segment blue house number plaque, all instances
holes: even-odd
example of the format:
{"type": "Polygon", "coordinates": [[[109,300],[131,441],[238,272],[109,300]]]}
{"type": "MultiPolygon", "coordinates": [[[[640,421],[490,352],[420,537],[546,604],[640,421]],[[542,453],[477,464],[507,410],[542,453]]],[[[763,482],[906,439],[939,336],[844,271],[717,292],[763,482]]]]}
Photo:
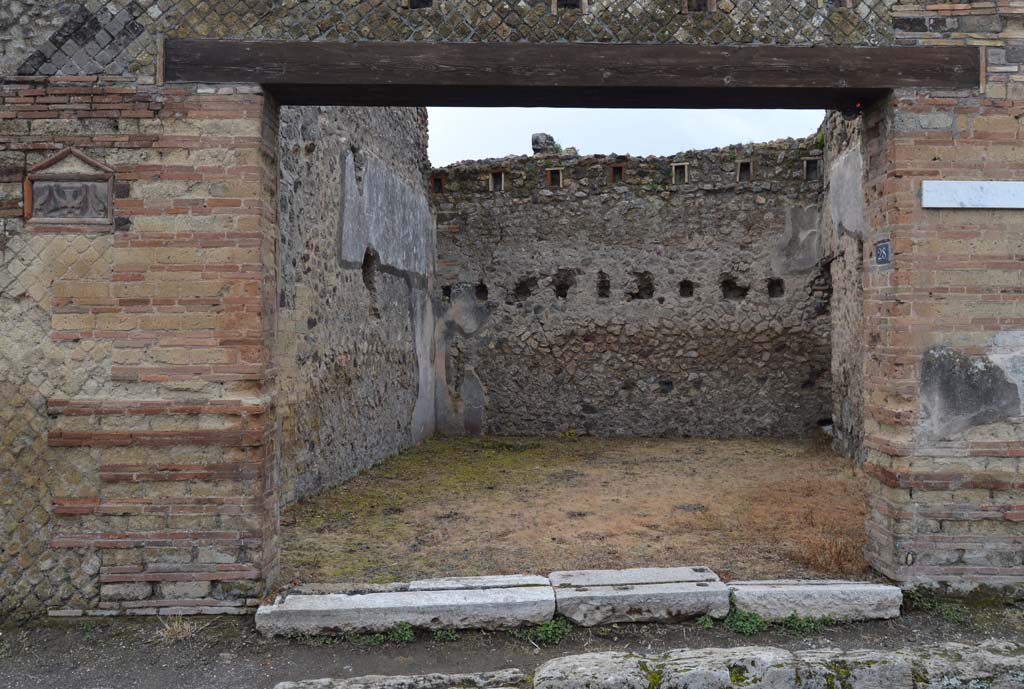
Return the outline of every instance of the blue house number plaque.
{"type": "Polygon", "coordinates": [[[889,240],[885,240],[875,244],[875,263],[878,265],[887,265],[891,263],[891,245],[889,240]]]}

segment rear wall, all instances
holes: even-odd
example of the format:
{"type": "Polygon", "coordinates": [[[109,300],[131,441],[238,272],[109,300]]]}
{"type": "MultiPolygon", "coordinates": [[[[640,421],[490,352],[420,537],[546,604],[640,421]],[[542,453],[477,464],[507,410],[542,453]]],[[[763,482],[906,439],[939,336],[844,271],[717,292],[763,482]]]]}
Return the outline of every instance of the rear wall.
{"type": "Polygon", "coordinates": [[[439,395],[439,419],[446,431],[520,434],[578,432],[606,435],[671,436],[801,435],[813,432],[818,422],[830,415],[830,274],[821,257],[821,178],[805,181],[804,158],[821,158],[818,137],[683,153],[674,158],[580,157],[570,152],[469,163],[434,172],[445,177],[445,192],[437,195],[439,257],[437,302],[441,311],[438,366],[446,383],[439,395]],[[689,164],[690,183],[672,184],[672,162],[689,164]],[[737,165],[744,160],[754,164],[751,180],[737,181],[737,165]],[[563,185],[551,187],[545,173],[548,168],[562,168],[563,185]],[[504,170],[506,190],[490,191],[491,174],[504,170]],[[621,183],[610,179],[612,164],[625,167],[621,183]]]}

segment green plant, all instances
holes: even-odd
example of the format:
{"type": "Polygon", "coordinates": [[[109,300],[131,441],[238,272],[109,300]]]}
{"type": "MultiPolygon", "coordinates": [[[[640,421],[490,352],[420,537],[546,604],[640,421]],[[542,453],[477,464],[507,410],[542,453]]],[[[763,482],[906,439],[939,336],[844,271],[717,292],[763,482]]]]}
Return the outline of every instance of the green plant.
{"type": "Polygon", "coordinates": [[[940,602],[937,612],[942,616],[945,621],[954,624],[962,624],[968,621],[969,615],[968,610],[964,604],[958,601],[947,601],[940,602]]]}
{"type": "Polygon", "coordinates": [[[457,631],[445,629],[436,629],[432,634],[434,641],[442,643],[458,641],[460,637],[457,631]]]}
{"type": "Polygon", "coordinates": [[[709,616],[710,615],[705,614],[700,617],[697,621],[697,625],[705,629],[712,629],[714,626],[714,619],[709,616]]]}
{"type": "Polygon", "coordinates": [[[86,640],[93,640],[95,630],[99,627],[99,623],[94,620],[87,620],[82,623],[81,627],[83,634],[83,638],[86,640]]]}
{"type": "Polygon", "coordinates": [[[726,618],[724,623],[727,628],[736,633],[747,636],[753,635],[765,631],[770,627],[769,622],[764,619],[757,613],[743,611],[733,608],[726,618]]]}
{"type": "Polygon", "coordinates": [[[402,622],[387,630],[380,632],[368,634],[352,634],[346,637],[349,642],[359,645],[376,646],[390,644],[399,644],[410,643],[415,640],[415,631],[411,624],[402,622]]]}
{"type": "Polygon", "coordinates": [[[923,586],[918,586],[904,593],[904,607],[910,611],[933,611],[937,609],[939,599],[937,590],[933,587],[923,586]]]}
{"type": "Polygon", "coordinates": [[[641,671],[645,673],[648,681],[647,689],[660,689],[664,674],[664,670],[663,666],[657,665],[653,666],[649,665],[645,662],[641,661],[639,664],[641,671]]]}
{"type": "Polygon", "coordinates": [[[544,646],[558,645],[573,629],[573,624],[566,619],[559,617],[536,626],[513,630],[512,635],[517,638],[535,643],[544,646]]]}
{"type": "Polygon", "coordinates": [[[947,622],[954,624],[963,624],[969,620],[969,611],[962,601],[957,600],[942,596],[940,590],[934,587],[918,586],[905,593],[904,604],[908,610],[935,613],[939,615],[947,622]]]}
{"type": "Polygon", "coordinates": [[[729,666],[730,682],[733,686],[740,687],[744,686],[750,682],[750,680],[747,675],[747,669],[741,665],[734,665],[729,666]]]}
{"type": "Polygon", "coordinates": [[[834,622],[828,617],[820,618],[800,616],[795,613],[793,613],[776,624],[790,631],[806,635],[820,633],[827,626],[834,622]]]}

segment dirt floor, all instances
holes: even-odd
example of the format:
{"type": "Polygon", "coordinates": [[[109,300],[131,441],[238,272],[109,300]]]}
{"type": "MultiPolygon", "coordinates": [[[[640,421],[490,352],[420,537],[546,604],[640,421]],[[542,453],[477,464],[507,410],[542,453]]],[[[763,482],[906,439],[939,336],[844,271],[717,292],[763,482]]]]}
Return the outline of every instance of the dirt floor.
{"type": "Polygon", "coordinates": [[[289,584],[339,582],[382,583],[428,577],[514,573],[544,574],[561,569],[688,565],[709,566],[724,579],[835,576],[868,576],[862,554],[864,539],[863,478],[850,463],[832,452],[826,439],[801,441],[772,439],[688,440],[483,438],[434,440],[390,459],[341,486],[291,507],[283,517],[282,581],[289,584]]]}
{"type": "Polygon", "coordinates": [[[433,672],[478,672],[517,667],[530,674],[544,661],[563,655],[610,650],[651,654],[675,648],[723,647],[761,645],[789,648],[893,649],[942,641],[969,643],[992,638],[1024,643],[1024,610],[1012,606],[961,611],[956,614],[913,613],[892,621],[835,626],[810,635],[778,627],[750,636],[741,636],[720,623],[708,630],[696,623],[665,625],[633,625],[575,630],[557,646],[540,647],[507,633],[462,632],[456,641],[440,642],[425,632],[418,632],[415,641],[398,645],[373,646],[326,638],[296,640],[264,639],[255,632],[251,618],[196,619],[194,624],[210,626],[175,641],[165,639],[165,624],[157,620],[113,619],[37,623],[26,627],[0,627],[0,689],[269,689],[283,681],[329,677],[346,678],[372,674],[421,674],[433,672]]]}

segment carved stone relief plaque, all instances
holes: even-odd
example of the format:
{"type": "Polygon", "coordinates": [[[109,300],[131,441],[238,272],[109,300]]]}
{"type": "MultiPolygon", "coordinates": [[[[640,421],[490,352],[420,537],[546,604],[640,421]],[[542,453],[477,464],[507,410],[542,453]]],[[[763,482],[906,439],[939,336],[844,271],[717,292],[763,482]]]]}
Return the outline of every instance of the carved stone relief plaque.
{"type": "Polygon", "coordinates": [[[113,170],[102,163],[86,156],[75,148],[66,148],[54,156],[38,164],[30,170],[26,183],[26,216],[32,223],[87,224],[113,224],[113,170]]]}
{"type": "Polygon", "coordinates": [[[109,200],[110,190],[109,183],[100,181],[56,181],[34,180],[32,194],[33,203],[32,216],[38,220],[62,220],[66,219],[85,220],[106,220],[109,215],[109,200]]]}

